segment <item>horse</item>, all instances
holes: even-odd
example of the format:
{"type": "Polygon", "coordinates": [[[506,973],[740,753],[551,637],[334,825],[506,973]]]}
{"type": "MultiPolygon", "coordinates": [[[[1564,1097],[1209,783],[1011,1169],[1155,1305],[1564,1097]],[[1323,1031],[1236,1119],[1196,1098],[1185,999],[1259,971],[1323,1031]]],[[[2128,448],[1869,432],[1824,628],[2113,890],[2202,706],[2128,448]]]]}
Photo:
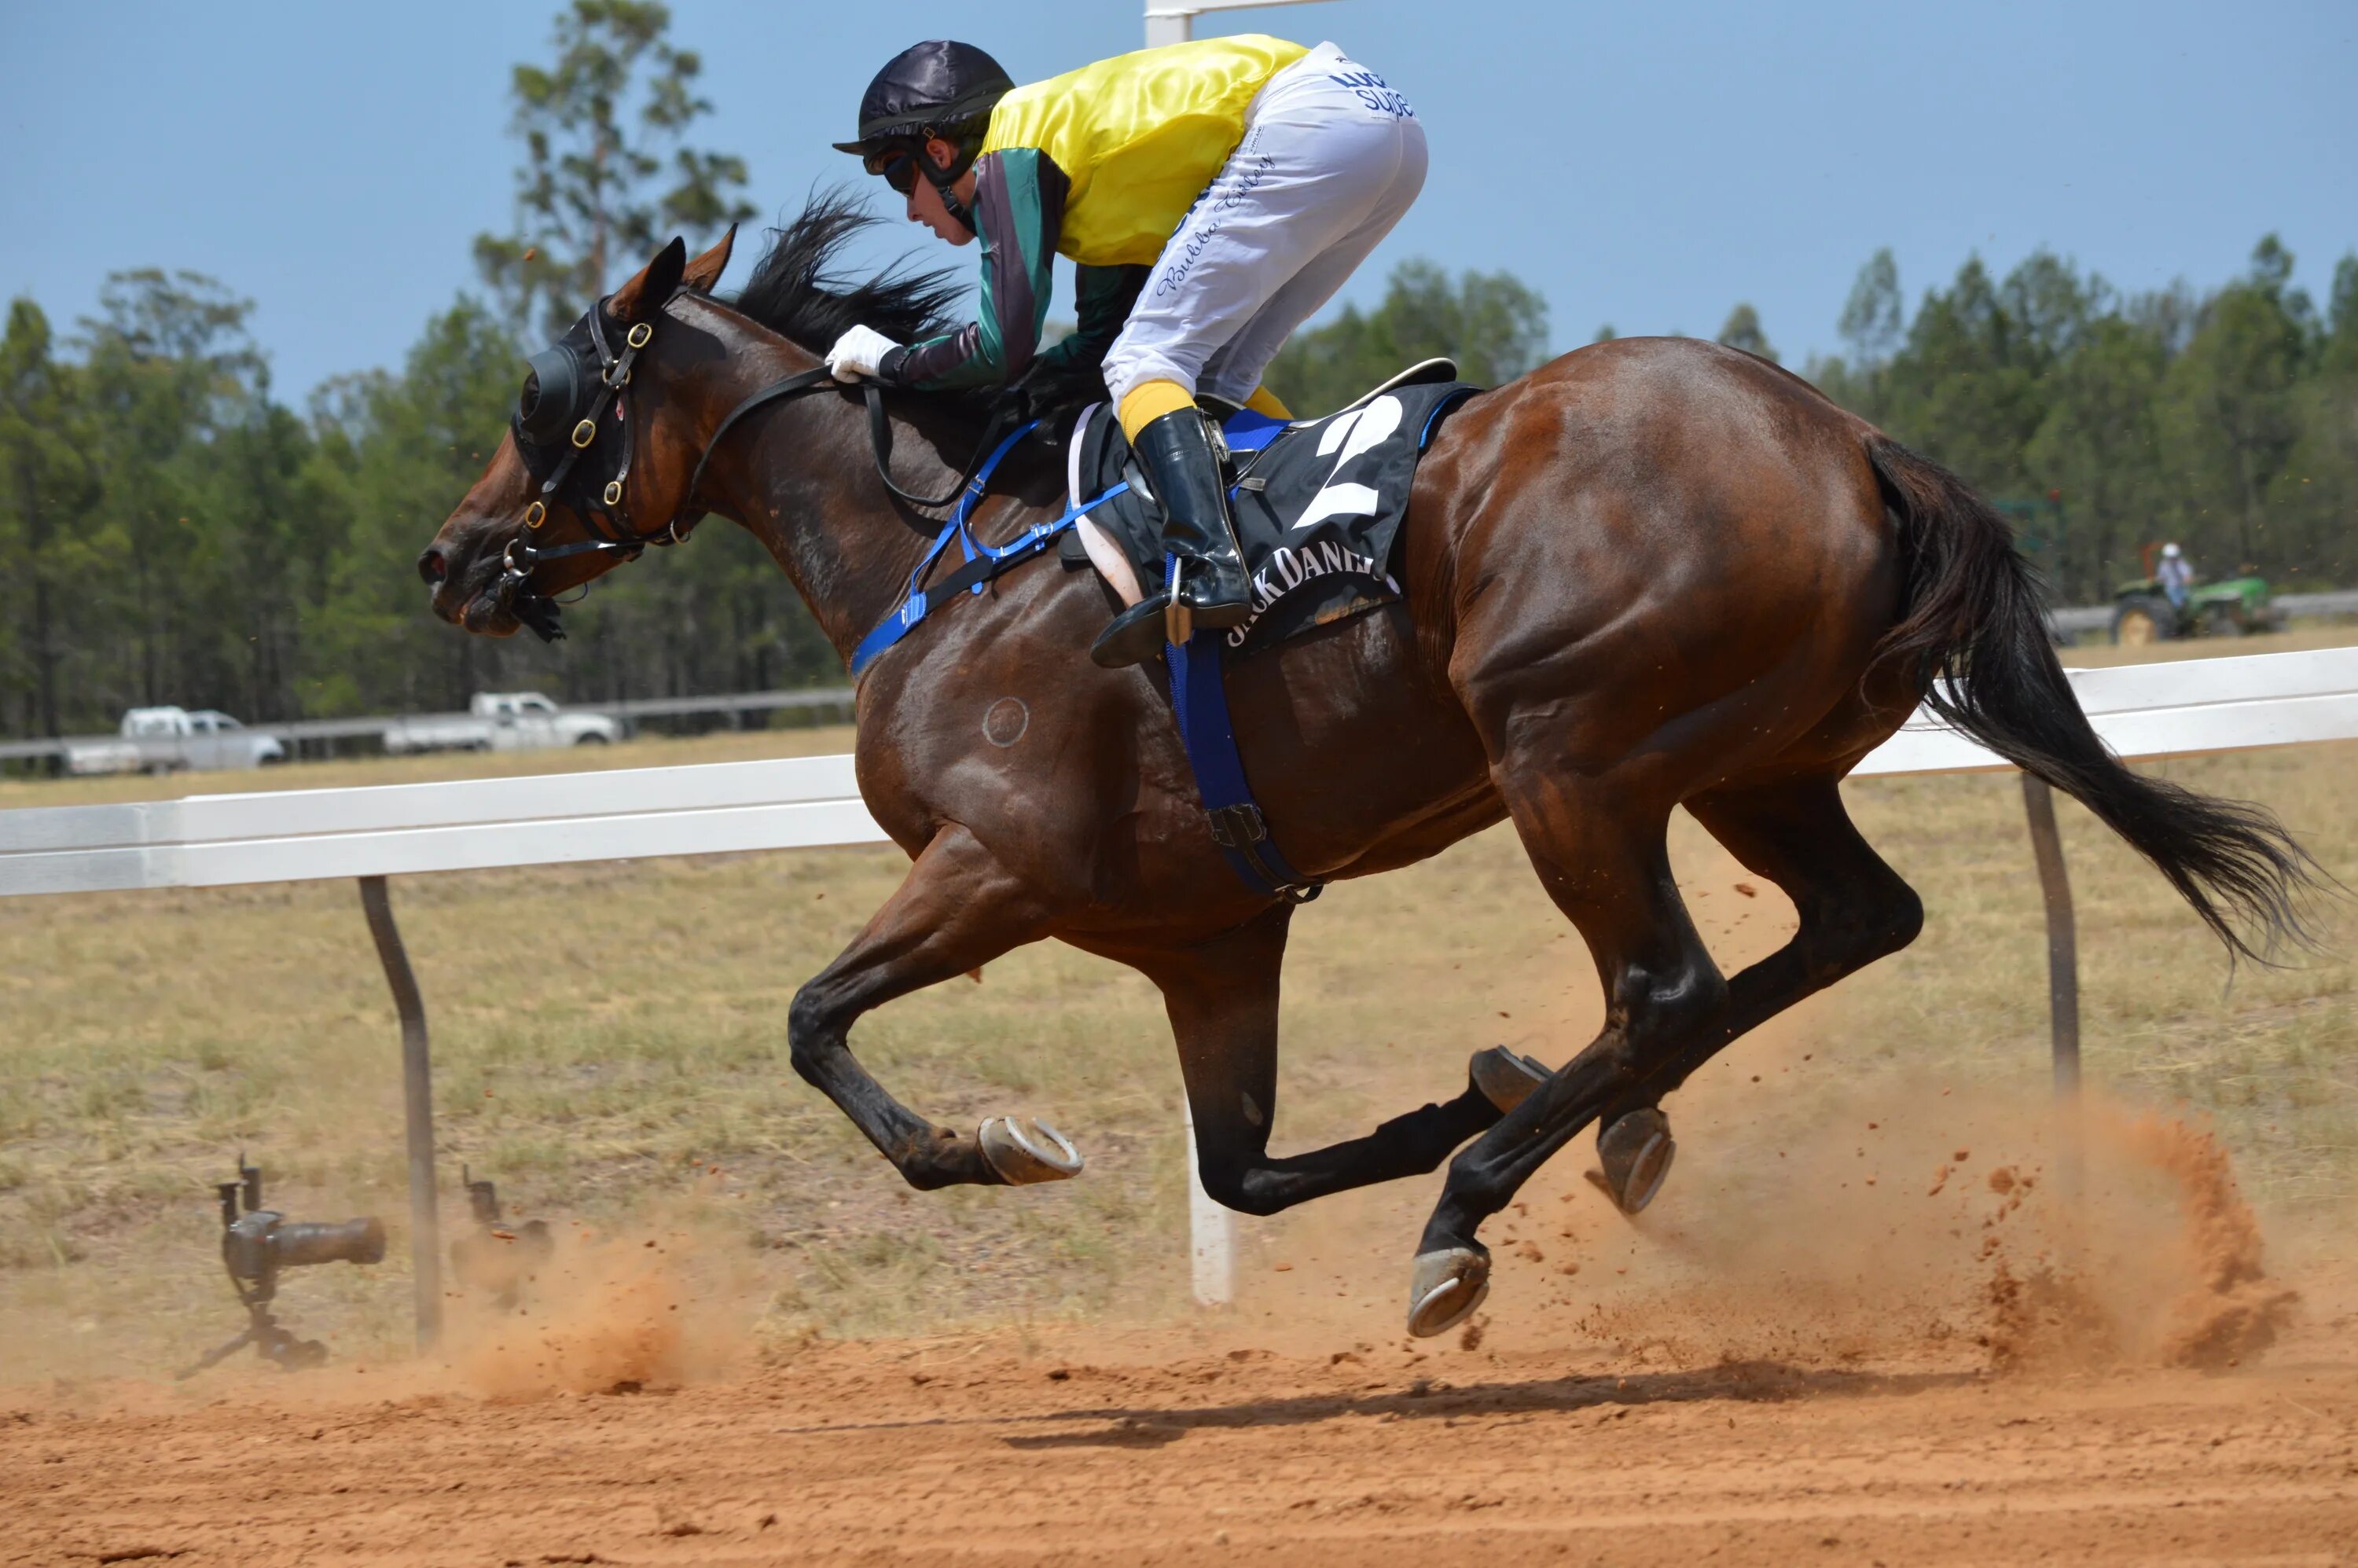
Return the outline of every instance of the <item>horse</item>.
{"type": "MultiPolygon", "coordinates": [[[[1477,1053],[1465,1089],[1325,1149],[1273,1155],[1280,979],[1294,902],[1249,889],[1214,850],[1160,664],[1106,671],[1085,654],[1117,600],[1095,574],[1031,566],[953,600],[865,671],[857,693],[857,781],[868,809],[912,862],[906,878],[837,957],[798,989],[785,1017],[789,1058],[916,1188],[1062,1179],[1081,1162],[1051,1129],[994,1117],[972,1133],[942,1126],[895,1099],[856,1060],[849,1035],[866,1011],[1048,937],[1139,969],[1164,998],[1208,1194],[1255,1216],[1368,1184],[1449,1168],[1411,1267],[1410,1331],[1440,1334],[1483,1300],[1490,1266],[1477,1230],[1551,1155],[1594,1123],[1625,1209],[1643,1205],[1668,1169],[1667,1094],[1745,1032],[1916,938],[1923,906],[1850,821],[1839,782],[1922,702],[1954,728],[2079,801],[2147,857],[2235,956],[2260,958],[2302,933],[2299,900],[2320,873],[2267,813],[2133,773],[2105,750],[2073,699],[2007,524],[1963,482],[1768,361],[1695,339],[1624,339],[1592,344],[1463,403],[1439,428],[1417,474],[1391,566],[1401,598],[1236,663],[1228,687],[1254,789],[1290,862],[1321,881],[1389,871],[1507,820],[1555,906],[1585,940],[1606,1003],[1602,1030],[1561,1069],[1477,1053]],[[1682,806],[1746,867],[1789,895],[1798,925],[1782,947],[1729,977],[1717,968],[1683,904],[1665,849],[1671,809],[1682,806]]],[[[512,430],[417,561],[440,617],[481,635],[553,627],[552,598],[718,514],[748,529],[776,560],[840,655],[894,609],[940,520],[911,505],[871,444],[860,389],[827,383],[819,357],[840,329],[861,320],[904,341],[931,331],[950,294],[938,274],[840,277],[838,246],[866,221],[844,198],[820,198],[783,228],[733,304],[715,296],[736,235],[691,260],[676,238],[575,328],[599,349],[611,414],[575,427],[617,478],[545,489],[556,456],[512,430]]],[[[981,399],[895,390],[881,402],[904,480],[947,484],[988,423],[981,399]]],[[[1001,539],[1062,512],[1066,483],[1054,450],[1022,442],[996,472],[977,531],[1001,539]]],[[[554,395],[528,379],[523,409],[554,395]]]]}

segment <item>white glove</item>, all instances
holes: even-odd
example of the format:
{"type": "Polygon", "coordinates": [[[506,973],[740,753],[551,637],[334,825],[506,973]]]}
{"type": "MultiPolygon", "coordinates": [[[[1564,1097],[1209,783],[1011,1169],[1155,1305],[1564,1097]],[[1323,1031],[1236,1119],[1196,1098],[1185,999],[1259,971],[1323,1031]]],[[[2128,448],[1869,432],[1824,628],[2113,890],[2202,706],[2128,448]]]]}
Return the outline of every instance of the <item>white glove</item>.
{"type": "Polygon", "coordinates": [[[865,326],[854,326],[843,333],[827,352],[825,362],[831,375],[839,382],[854,382],[878,373],[884,356],[901,345],[879,332],[865,326]]]}

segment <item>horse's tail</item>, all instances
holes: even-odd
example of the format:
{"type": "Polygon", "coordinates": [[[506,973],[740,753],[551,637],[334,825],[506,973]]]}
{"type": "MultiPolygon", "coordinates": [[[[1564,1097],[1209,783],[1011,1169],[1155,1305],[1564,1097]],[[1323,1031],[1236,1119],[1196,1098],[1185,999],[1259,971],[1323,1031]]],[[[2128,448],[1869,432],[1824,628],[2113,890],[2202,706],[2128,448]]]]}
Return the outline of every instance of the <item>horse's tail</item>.
{"type": "Polygon", "coordinates": [[[1887,504],[1898,516],[1906,581],[1905,615],[1877,645],[1876,661],[1902,660],[1919,671],[1925,704],[1943,720],[2025,771],[2078,799],[2154,864],[2231,950],[2265,961],[2282,941],[2307,945],[2299,913],[2300,898],[2320,883],[2317,865],[2271,814],[2255,805],[2221,800],[2132,771],[2110,752],[2082,711],[2055,654],[2031,567],[2016,550],[2008,523],[1956,476],[1877,432],[1866,448],[1887,504]]]}

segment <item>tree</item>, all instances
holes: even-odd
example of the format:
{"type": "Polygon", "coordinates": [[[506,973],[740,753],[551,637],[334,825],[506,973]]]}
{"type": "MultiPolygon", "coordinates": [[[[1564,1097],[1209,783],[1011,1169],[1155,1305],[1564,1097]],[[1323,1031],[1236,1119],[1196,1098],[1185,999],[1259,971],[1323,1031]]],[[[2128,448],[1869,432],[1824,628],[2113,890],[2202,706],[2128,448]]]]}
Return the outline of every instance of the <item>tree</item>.
{"type": "Polygon", "coordinates": [[[575,0],[555,21],[553,66],[517,65],[512,77],[513,126],[526,146],[526,161],[517,173],[517,232],[479,235],[474,245],[478,268],[503,302],[511,329],[528,336],[535,323],[548,336],[558,333],[623,270],[635,269],[674,229],[701,234],[753,216],[753,208],[734,194],[749,178],[742,158],[687,146],[686,132],[712,105],[695,92],[701,57],[667,42],[670,9],[653,0],[575,0]]]}
{"type": "Polygon", "coordinates": [[[2337,265],[2329,301],[2326,327],[2327,334],[2319,367],[2331,375],[2358,375],[2358,254],[2345,254],[2337,265]]]}
{"type": "Polygon", "coordinates": [[[1443,354],[1455,359],[1463,377],[1492,386],[1520,375],[1540,364],[1547,353],[1547,308],[1541,296],[1509,274],[1466,272],[1453,280],[1444,270],[1427,261],[1411,260],[1399,265],[1389,277],[1384,301],[1370,314],[1349,306],[1329,325],[1295,333],[1270,366],[1266,377],[1272,388],[1304,414],[1337,409],[1409,364],[1443,354]]]}
{"type": "Polygon", "coordinates": [[[275,561],[253,561],[222,532],[214,501],[243,505],[248,498],[208,483],[226,434],[268,411],[266,366],[245,329],[254,304],[202,274],[149,268],[113,274],[101,290],[102,315],[81,322],[85,394],[92,407],[91,457],[103,483],[81,528],[101,557],[85,579],[89,599],[126,638],[84,695],[85,722],[112,725],[111,708],[171,700],[192,684],[215,682],[240,655],[243,634],[229,628],[234,607],[250,607],[252,585],[227,575],[240,562],[269,573],[275,561]]]}
{"type": "Polygon", "coordinates": [[[2161,428],[2180,492],[2181,527],[2237,569],[2285,563],[2294,552],[2277,548],[2267,533],[2269,492],[2287,466],[2299,434],[2295,392],[2315,348],[2313,308],[2305,296],[2288,288],[2292,259],[2273,234],[2255,246],[2250,275],[2222,290],[2203,306],[2192,336],[2171,365],[2162,391],[2161,428]]]}
{"type": "Polygon", "coordinates": [[[74,517],[96,489],[73,370],[57,362],[48,318],[32,300],[21,297],[11,303],[5,338],[0,338],[0,531],[15,568],[0,577],[19,591],[22,605],[10,611],[0,643],[0,673],[20,709],[19,727],[52,737],[61,734],[65,696],[59,671],[68,653],[62,587],[72,577],[69,566],[74,517]]]}
{"type": "Polygon", "coordinates": [[[312,632],[321,646],[314,665],[337,676],[308,694],[315,711],[462,707],[478,679],[508,668],[509,650],[455,634],[427,612],[413,562],[460,498],[481,477],[503,435],[521,380],[516,340],[482,303],[463,297],[428,321],[397,376],[373,377],[330,389],[313,416],[342,508],[351,518],[346,542],[330,568],[322,609],[312,632]]]}
{"type": "Polygon", "coordinates": [[[1902,307],[1898,271],[1890,248],[1879,248],[1859,270],[1838,322],[1838,331],[1850,351],[1850,362],[1855,369],[1865,373],[1880,368],[1897,351],[1902,340],[1902,307]]]}
{"type": "Polygon", "coordinates": [[[1722,345],[1757,355],[1774,362],[1781,359],[1766,336],[1756,309],[1750,303],[1740,303],[1734,308],[1716,338],[1722,345]]]}
{"type": "Polygon", "coordinates": [[[2110,315],[2088,327],[2077,350],[2051,373],[2050,410],[2028,444],[2023,466],[2062,492],[2067,524],[2053,563],[2058,594],[2065,602],[2097,602],[2110,597],[2115,581],[2128,575],[2141,545],[2153,541],[2169,506],[2161,469],[2155,403],[2168,365],[2166,345],[2158,332],[2110,315]]]}
{"type": "Polygon", "coordinates": [[[2268,505],[2287,572],[2321,577],[2326,582],[2344,582],[2358,573],[2358,254],[2345,255],[2337,265],[2313,367],[2294,393],[2293,417],[2298,435],[2284,469],[2271,481],[2268,505]]]}
{"type": "Polygon", "coordinates": [[[1930,291],[1908,329],[1904,344],[1871,383],[1877,406],[1871,415],[1901,438],[1928,451],[1979,487],[2005,496],[2049,490],[2028,469],[2025,449],[2048,416],[2051,394],[2046,380],[2084,326],[2088,309],[2102,286],[2080,278],[2068,264],[2042,252],[2030,256],[2002,282],[1993,277],[1977,255],[1967,260],[1949,291],[1930,291]]]}
{"type": "Polygon", "coordinates": [[[1888,246],[1878,249],[1858,271],[1836,326],[1848,351],[1846,357],[1823,358],[1812,354],[1802,373],[1836,401],[1871,419],[1883,421],[1886,409],[1886,371],[1902,343],[1905,321],[1896,263],[1888,246]]]}

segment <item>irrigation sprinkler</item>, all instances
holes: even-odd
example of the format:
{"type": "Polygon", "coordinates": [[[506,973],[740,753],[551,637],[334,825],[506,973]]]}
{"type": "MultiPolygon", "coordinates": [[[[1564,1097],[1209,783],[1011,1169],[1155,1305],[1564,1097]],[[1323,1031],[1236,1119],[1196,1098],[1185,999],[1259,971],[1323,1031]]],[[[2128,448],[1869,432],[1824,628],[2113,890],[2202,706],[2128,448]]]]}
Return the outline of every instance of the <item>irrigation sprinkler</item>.
{"type": "Polygon", "coordinates": [[[216,1184],[222,1225],[222,1253],[232,1285],[248,1314],[247,1327],[177,1376],[183,1380],[215,1365],[250,1343],[263,1358],[284,1371],[315,1368],[326,1362],[328,1351],[322,1341],[299,1339],[277,1323],[271,1310],[281,1270],[339,1261],[374,1265],[385,1256],[385,1231],[381,1220],[372,1216],[336,1223],[291,1222],[279,1211],[264,1208],[261,1168],[246,1163],[241,1151],[238,1179],[216,1184]]]}
{"type": "Polygon", "coordinates": [[[453,1240],[449,1251],[453,1275],[462,1287],[489,1293],[500,1308],[515,1306],[525,1287],[554,1253],[554,1235],[546,1220],[536,1218],[516,1225],[504,1224],[494,1182],[472,1177],[470,1167],[462,1163],[461,1176],[476,1229],[453,1240]]]}

